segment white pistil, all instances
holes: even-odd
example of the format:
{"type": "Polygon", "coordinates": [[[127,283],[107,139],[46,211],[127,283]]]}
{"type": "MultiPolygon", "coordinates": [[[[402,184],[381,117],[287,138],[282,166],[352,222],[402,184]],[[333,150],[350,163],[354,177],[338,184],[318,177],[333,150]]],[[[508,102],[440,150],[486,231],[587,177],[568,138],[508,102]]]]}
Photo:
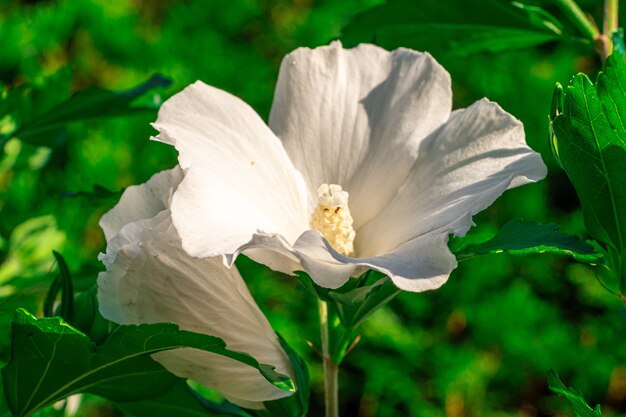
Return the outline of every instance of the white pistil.
{"type": "Polygon", "coordinates": [[[353,256],[355,232],[352,226],[353,220],[348,207],[348,201],[349,195],[347,191],[342,190],[341,186],[334,184],[322,184],[318,190],[319,199],[317,207],[313,211],[310,222],[311,228],[320,232],[328,241],[333,248],[338,252],[346,256],[353,256]]]}

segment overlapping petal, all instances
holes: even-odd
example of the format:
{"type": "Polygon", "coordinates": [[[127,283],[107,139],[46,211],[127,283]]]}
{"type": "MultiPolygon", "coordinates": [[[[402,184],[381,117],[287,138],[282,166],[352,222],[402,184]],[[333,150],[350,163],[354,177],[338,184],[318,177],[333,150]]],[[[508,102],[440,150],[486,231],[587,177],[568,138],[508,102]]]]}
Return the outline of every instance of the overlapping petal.
{"type": "Polygon", "coordinates": [[[256,232],[279,233],[292,243],[308,225],[306,187],[300,174],[293,166],[279,140],[248,105],[230,94],[197,81],[164,103],[154,124],[159,133],[156,139],[175,146],[179,153],[179,163],[185,171],[185,177],[174,196],[172,203],[172,217],[186,251],[193,256],[202,257],[233,253],[256,232]]]}
{"type": "Polygon", "coordinates": [[[481,100],[466,109],[455,111],[447,122],[421,144],[418,158],[405,182],[382,213],[359,230],[356,244],[360,254],[366,256],[388,252],[414,238],[438,230],[460,236],[465,234],[472,224],[471,216],[488,207],[507,189],[542,179],[546,174],[546,168],[539,155],[526,145],[522,123],[506,112],[495,103],[481,100]]]}
{"type": "Polygon", "coordinates": [[[316,190],[322,183],[339,184],[350,193],[350,207],[357,229],[384,208],[406,177],[417,156],[418,147],[421,141],[448,119],[451,109],[452,97],[449,74],[428,54],[401,48],[391,52],[373,45],[364,44],[352,49],[343,49],[340,42],[334,42],[330,45],[313,49],[300,48],[287,55],[282,62],[270,118],[270,127],[282,141],[295,167],[303,173],[308,185],[313,206],[317,200],[316,190]]]}
{"type": "MultiPolygon", "coordinates": [[[[182,178],[178,169],[157,174],[146,184],[127,190],[119,203],[102,222],[112,231],[111,218],[120,223],[128,221],[108,242],[107,253],[101,257],[107,269],[98,278],[100,311],[107,318],[118,323],[129,324],[175,321],[182,329],[218,336],[225,340],[229,349],[249,353],[261,362],[276,366],[278,372],[288,375],[292,374],[288,359],[270,325],[252,298],[236,268],[227,269],[219,257],[199,259],[190,257],[183,249],[166,204],[162,211],[158,202],[164,202],[182,178]],[[143,203],[142,219],[138,219],[136,207],[129,202],[143,203]],[[172,186],[157,189],[156,184],[172,186]],[[147,197],[140,201],[137,196],[147,197]]],[[[216,388],[230,401],[248,408],[261,408],[262,402],[284,397],[291,394],[268,383],[256,369],[231,359],[207,352],[190,349],[180,349],[153,355],[154,359],[179,376],[193,379],[204,385],[216,388]]]]}
{"type": "Polygon", "coordinates": [[[107,241],[111,240],[126,225],[135,221],[154,217],[155,215],[169,207],[173,193],[182,180],[183,176],[182,171],[179,166],[154,176],[145,183],[140,185],[134,185],[129,187],[125,190],[118,203],[115,210],[111,210],[104,214],[100,221],[100,225],[105,235],[107,241]]]}
{"type": "Polygon", "coordinates": [[[337,288],[344,284],[357,272],[366,269],[374,269],[390,277],[396,286],[407,291],[420,292],[438,288],[445,283],[450,273],[457,265],[456,259],[447,247],[448,235],[437,231],[420,236],[409,241],[387,253],[377,256],[355,258],[347,257],[335,251],[319,233],[314,231],[307,231],[301,236],[296,245],[304,267],[319,285],[331,288],[337,288]]]}

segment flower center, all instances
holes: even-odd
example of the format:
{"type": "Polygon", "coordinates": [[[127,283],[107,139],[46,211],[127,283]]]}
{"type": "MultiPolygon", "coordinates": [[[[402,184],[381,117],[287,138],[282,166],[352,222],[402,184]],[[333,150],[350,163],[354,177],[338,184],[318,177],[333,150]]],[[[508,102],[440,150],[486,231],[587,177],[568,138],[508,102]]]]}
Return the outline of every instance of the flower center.
{"type": "Polygon", "coordinates": [[[355,236],[355,232],[352,226],[353,220],[348,207],[348,201],[349,195],[347,191],[342,190],[341,186],[334,184],[322,184],[318,190],[319,199],[317,207],[313,211],[310,222],[311,228],[320,232],[327,240],[336,251],[346,256],[351,256],[355,253],[353,244],[355,236]]]}

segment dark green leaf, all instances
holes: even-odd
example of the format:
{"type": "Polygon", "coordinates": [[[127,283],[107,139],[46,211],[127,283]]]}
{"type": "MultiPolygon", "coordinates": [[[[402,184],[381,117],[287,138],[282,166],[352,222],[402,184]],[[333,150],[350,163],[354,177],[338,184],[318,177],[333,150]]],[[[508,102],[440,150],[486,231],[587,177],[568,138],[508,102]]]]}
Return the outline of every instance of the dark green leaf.
{"type": "Polygon", "coordinates": [[[277,400],[264,402],[266,409],[270,412],[273,417],[305,417],[308,412],[310,392],[308,369],[306,364],[279,334],[280,344],[287,354],[295,374],[297,390],[295,394],[291,396],[277,400]]]}
{"type": "Polygon", "coordinates": [[[602,417],[600,406],[598,404],[595,409],[590,408],[581,393],[571,388],[566,387],[559,378],[557,373],[553,370],[549,370],[547,378],[549,388],[555,393],[564,396],[573,407],[576,417],[602,417]]]}
{"type": "Polygon", "coordinates": [[[109,336],[119,325],[106,319],[100,314],[97,296],[97,285],[94,285],[87,290],[80,292],[74,299],[74,319],[70,324],[78,330],[87,335],[93,341],[97,344],[103,344],[109,336]]]}
{"type": "Polygon", "coordinates": [[[56,105],[42,114],[34,114],[23,122],[12,135],[32,144],[44,146],[53,146],[50,140],[51,134],[73,122],[90,119],[108,117],[115,117],[148,110],[153,111],[161,102],[157,102],[149,106],[132,106],[135,100],[150,90],[161,87],[166,87],[171,84],[171,80],[159,75],[155,75],[143,83],[127,91],[115,92],[97,88],[93,88],[78,92],[64,101],[56,105]]]}
{"type": "MultiPolygon", "coordinates": [[[[322,287],[316,284],[312,279],[306,272],[302,271],[295,271],[295,275],[299,278],[300,282],[309,293],[322,300],[327,301],[332,301],[329,295],[330,289],[322,287]]],[[[349,285],[350,281],[346,284],[349,285]]]]}
{"type": "Polygon", "coordinates": [[[100,185],[96,184],[92,186],[92,191],[64,192],[61,196],[68,198],[83,198],[93,205],[97,207],[105,205],[111,205],[118,202],[124,190],[112,191],[100,185]]]}
{"type": "Polygon", "coordinates": [[[56,301],[58,294],[62,287],[62,279],[60,275],[57,275],[53,280],[48,291],[44,300],[43,307],[43,313],[45,317],[51,317],[55,315],[54,309],[54,305],[56,301]]]}
{"type": "Polygon", "coordinates": [[[528,5],[515,1],[509,3],[514,7],[525,13],[528,22],[540,29],[547,29],[557,34],[561,34],[563,29],[561,22],[548,12],[540,7],[536,6],[528,5]]]}
{"type": "Polygon", "coordinates": [[[624,32],[622,28],[620,28],[615,31],[611,34],[614,50],[614,54],[624,56],[626,56],[626,46],[624,40],[624,32]]]}
{"type": "Polygon", "coordinates": [[[151,354],[167,350],[188,347],[199,349],[229,357],[256,368],[269,381],[281,389],[294,390],[293,382],[286,376],[276,373],[272,366],[259,363],[249,355],[228,350],[223,340],[216,337],[179,330],[175,324],[165,323],[134,326],[118,326],[104,345],[97,346],[85,335],[58,318],[38,319],[20,308],[16,313],[12,326],[11,360],[2,370],[5,392],[10,408],[17,417],[24,416],[46,405],[75,393],[88,392],[116,401],[131,401],[165,394],[178,379],[150,358],[151,354]]]}
{"type": "Polygon", "coordinates": [[[553,91],[553,93],[551,105],[551,109],[549,117],[549,129],[550,135],[549,140],[552,153],[556,161],[561,164],[560,158],[558,152],[558,141],[556,136],[554,132],[553,121],[558,115],[563,113],[564,103],[564,93],[563,88],[561,84],[557,82],[553,91]]]}
{"type": "Polygon", "coordinates": [[[329,295],[336,303],[336,307],[339,315],[345,327],[351,329],[355,329],[368,317],[395,297],[401,291],[391,281],[389,278],[378,272],[373,272],[378,278],[374,283],[356,288],[346,293],[330,292],[329,295]]]}
{"type": "Polygon", "coordinates": [[[203,398],[193,390],[181,379],[174,385],[172,389],[165,394],[157,397],[140,401],[122,402],[117,402],[116,406],[123,411],[135,417],[207,417],[219,415],[224,415],[240,417],[249,417],[249,414],[229,403],[217,404],[211,402],[203,398]]]}
{"type": "Polygon", "coordinates": [[[571,256],[580,262],[597,263],[601,261],[602,255],[596,252],[592,246],[580,240],[577,236],[561,233],[557,224],[543,224],[515,219],[504,225],[499,232],[488,240],[478,243],[472,242],[473,238],[472,233],[463,238],[454,239],[451,243],[451,248],[459,261],[479,255],[499,253],[507,253],[515,255],[521,255],[541,253],[548,253],[571,256]]]}
{"type": "Polygon", "coordinates": [[[351,279],[341,287],[333,290],[319,286],[305,273],[300,271],[296,272],[301,282],[310,293],[322,300],[333,304],[344,327],[351,330],[356,328],[368,317],[395,297],[401,291],[383,274],[376,271],[370,270],[358,278],[351,279]]]}
{"type": "Polygon", "coordinates": [[[61,282],[61,299],[59,315],[65,320],[69,322],[73,322],[74,312],[73,310],[74,306],[74,294],[72,277],[70,273],[69,268],[63,257],[60,253],[53,251],[53,255],[58,265],[59,270],[59,274],[58,276],[61,282]]]}
{"type": "Polygon", "coordinates": [[[584,73],[575,76],[565,91],[562,111],[552,120],[552,128],[556,138],[555,149],[562,166],[567,173],[580,199],[587,229],[595,239],[614,248],[621,253],[626,245],[626,167],[626,78],[626,66],[623,55],[615,53],[607,59],[595,86],[584,73]]]}
{"type": "Polygon", "coordinates": [[[443,2],[413,2],[409,0],[390,0],[383,4],[356,15],[344,29],[342,39],[346,45],[353,46],[361,42],[373,42],[390,49],[402,46],[420,50],[459,56],[464,56],[479,52],[497,52],[537,45],[555,40],[566,39],[561,32],[561,24],[542,8],[498,0],[455,0],[443,2]]]}
{"type": "MultiPolygon", "coordinates": [[[[0,127],[0,146],[5,141],[11,138],[17,129],[25,122],[52,109],[60,103],[68,96],[72,79],[72,74],[69,67],[65,67],[43,79],[11,88],[0,88],[0,119],[2,123],[0,127]]],[[[48,140],[54,145],[58,145],[58,135],[54,134],[48,140]]]]}

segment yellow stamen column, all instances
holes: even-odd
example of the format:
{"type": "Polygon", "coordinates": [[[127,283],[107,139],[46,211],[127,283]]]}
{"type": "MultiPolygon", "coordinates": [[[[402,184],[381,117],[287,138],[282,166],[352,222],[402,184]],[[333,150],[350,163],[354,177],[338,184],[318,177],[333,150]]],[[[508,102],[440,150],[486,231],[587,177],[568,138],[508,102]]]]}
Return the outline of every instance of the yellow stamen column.
{"type": "MultiPolygon", "coordinates": [[[[313,230],[319,231],[336,251],[346,256],[353,256],[355,233],[353,226],[353,220],[348,207],[349,192],[343,190],[341,186],[334,184],[324,184],[318,188],[318,204],[311,216],[310,225],[313,230]]],[[[329,349],[328,304],[320,298],[319,303],[319,310],[322,348],[324,365],[325,397],[325,403],[326,417],[338,417],[339,404],[338,395],[338,365],[332,360],[329,349]]]]}
{"type": "Polygon", "coordinates": [[[349,193],[343,190],[341,186],[334,184],[324,184],[319,187],[318,191],[319,201],[311,216],[310,225],[312,229],[320,232],[337,252],[347,256],[354,256],[354,246],[355,232],[352,225],[353,221],[348,205],[349,193]]]}

